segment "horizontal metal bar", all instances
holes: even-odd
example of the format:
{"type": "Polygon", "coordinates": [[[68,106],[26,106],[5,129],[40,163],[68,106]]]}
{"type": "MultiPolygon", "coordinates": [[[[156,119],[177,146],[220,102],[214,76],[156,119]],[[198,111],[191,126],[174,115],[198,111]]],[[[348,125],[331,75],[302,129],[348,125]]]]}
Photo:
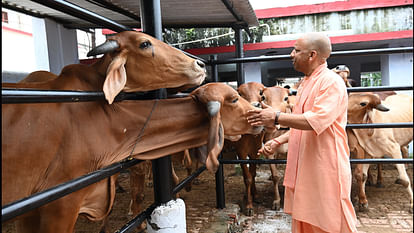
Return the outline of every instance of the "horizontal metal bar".
{"type": "Polygon", "coordinates": [[[411,46],[412,47],[407,47],[389,48],[369,49],[356,50],[338,51],[331,52],[331,57],[334,56],[360,56],[377,55],[386,54],[405,53],[412,53],[413,51],[413,47],[411,46]]]}
{"type": "Polygon", "coordinates": [[[205,170],[206,170],[206,166],[203,166],[199,168],[193,173],[189,176],[187,177],[182,181],[175,187],[173,189],[173,194],[175,194],[179,192],[183,187],[197,177],[205,170]]]}
{"type": "MultiPolygon", "coordinates": [[[[32,103],[46,103],[69,102],[85,102],[92,101],[105,100],[104,94],[103,92],[83,91],[54,90],[42,90],[24,89],[6,88],[2,88],[2,104],[32,103]]],[[[117,95],[114,102],[125,100],[148,100],[157,98],[155,91],[149,91],[147,92],[122,92],[117,95]]]]}
{"type": "MultiPolygon", "coordinates": [[[[29,103],[68,102],[83,102],[90,101],[105,100],[103,92],[83,91],[55,90],[40,90],[28,89],[6,88],[2,88],[2,104],[29,103]]],[[[137,100],[141,100],[156,99],[154,92],[149,91],[147,92],[122,92],[116,97],[115,101],[130,100],[132,99],[137,100]]],[[[383,86],[379,87],[362,87],[348,88],[349,92],[384,91],[397,90],[412,90],[413,86],[383,86]]],[[[169,98],[173,98],[180,95],[170,95],[169,98]]]]}
{"type": "MultiPolygon", "coordinates": [[[[356,50],[340,51],[336,51],[332,52],[330,57],[339,56],[350,56],[373,55],[387,54],[400,53],[404,53],[413,52],[413,47],[402,47],[398,48],[392,48],[372,49],[356,50]]],[[[257,57],[232,58],[231,59],[219,60],[213,60],[209,61],[209,64],[224,64],[237,63],[260,62],[280,60],[291,60],[290,54],[286,55],[263,56],[257,57]]]]}
{"type": "Polygon", "coordinates": [[[121,228],[120,230],[116,231],[116,233],[126,233],[136,229],[143,221],[151,215],[153,211],[157,206],[157,205],[158,204],[154,203],[149,206],[149,207],[134,218],[132,219],[121,228]]]}
{"type": "Polygon", "coordinates": [[[384,159],[350,159],[351,164],[406,164],[413,163],[413,159],[412,158],[402,159],[382,158],[384,159]]]}
{"type": "Polygon", "coordinates": [[[379,86],[377,87],[353,87],[347,88],[347,91],[350,92],[366,92],[383,91],[396,91],[409,90],[413,90],[413,86],[379,86]]]}
{"type": "Polygon", "coordinates": [[[60,0],[31,0],[45,6],[70,15],[79,18],[99,25],[117,32],[128,31],[134,30],[102,16],[88,10],[66,1],[60,0]]]}
{"type": "MultiPolygon", "coordinates": [[[[413,86],[378,86],[376,87],[353,87],[347,88],[348,93],[353,92],[369,92],[388,91],[398,91],[409,90],[413,90],[413,86]]],[[[290,89],[290,94],[295,95],[297,94],[297,90],[290,89]]]]}
{"type": "Polygon", "coordinates": [[[201,61],[206,64],[210,63],[209,62],[208,60],[202,58],[187,52],[183,50],[181,50],[183,53],[190,57],[201,61]]]}
{"type": "MultiPolygon", "coordinates": [[[[157,206],[156,203],[154,203],[144,211],[124,225],[120,230],[116,231],[118,233],[124,233],[129,232],[139,226],[152,212],[157,206]]],[[[179,192],[186,184],[190,182],[195,178],[199,176],[202,172],[206,170],[206,166],[203,166],[199,168],[193,173],[178,184],[173,190],[173,194],[175,194],[179,192]]]]}
{"type": "Polygon", "coordinates": [[[95,171],[91,173],[69,181],[51,188],[14,202],[6,205],[2,207],[2,215],[1,219],[3,223],[4,222],[46,204],[85,187],[117,173],[124,169],[128,168],[141,162],[143,160],[132,159],[128,159],[121,162],[113,164],[102,169],[95,171]]]}
{"type": "MultiPolygon", "coordinates": [[[[351,164],[384,164],[388,163],[395,164],[404,164],[413,163],[413,159],[411,158],[407,158],[409,159],[350,159],[351,164]]],[[[287,160],[269,159],[258,159],[236,160],[231,160],[219,159],[219,162],[223,164],[286,164],[287,160]]]]}
{"type": "Polygon", "coordinates": [[[346,127],[350,129],[357,129],[376,128],[414,128],[413,122],[408,122],[406,123],[381,123],[363,124],[347,124],[347,126],[346,127]]]}

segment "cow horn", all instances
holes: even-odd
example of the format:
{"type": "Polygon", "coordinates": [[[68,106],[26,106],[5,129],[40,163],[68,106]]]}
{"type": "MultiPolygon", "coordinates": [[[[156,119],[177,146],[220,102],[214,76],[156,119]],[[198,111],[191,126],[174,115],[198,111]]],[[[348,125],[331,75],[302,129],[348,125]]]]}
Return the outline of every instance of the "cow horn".
{"type": "Polygon", "coordinates": [[[220,106],[221,106],[220,102],[216,101],[209,101],[207,104],[207,109],[210,117],[213,117],[217,115],[217,114],[220,110],[220,106]]]}
{"type": "Polygon", "coordinates": [[[379,104],[375,106],[375,109],[385,112],[391,110],[382,104],[379,104]]]}
{"type": "Polygon", "coordinates": [[[87,53],[87,56],[95,56],[101,54],[103,54],[114,51],[119,48],[119,45],[117,41],[113,40],[107,40],[106,42],[96,47],[87,53]]]}

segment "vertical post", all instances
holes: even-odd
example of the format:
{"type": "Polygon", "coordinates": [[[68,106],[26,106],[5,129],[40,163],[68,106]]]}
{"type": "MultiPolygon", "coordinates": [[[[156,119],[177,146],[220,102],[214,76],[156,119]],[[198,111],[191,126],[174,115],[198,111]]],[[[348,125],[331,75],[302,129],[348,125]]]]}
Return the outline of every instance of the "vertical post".
{"type": "MultiPolygon", "coordinates": [[[[172,188],[173,190],[172,173],[172,169],[171,160],[170,156],[166,156],[152,161],[153,180],[154,188],[154,199],[157,204],[163,204],[173,199],[172,188]]],[[[141,20],[141,25],[144,32],[155,37],[156,38],[162,41],[161,9],[160,4],[160,0],[140,0],[141,20]]],[[[161,89],[156,91],[157,98],[161,99],[165,98],[165,89],[161,89]]]]}
{"type": "MultiPolygon", "coordinates": [[[[233,30],[235,30],[235,37],[236,57],[238,58],[242,58],[244,57],[243,44],[243,39],[242,28],[240,27],[234,27],[233,30]]],[[[238,86],[245,83],[244,70],[244,68],[243,63],[237,63],[237,82],[238,86]]]]}
{"type": "MultiPolygon", "coordinates": [[[[224,177],[223,164],[219,164],[218,170],[217,171],[215,175],[216,187],[216,206],[219,210],[225,208],[225,203],[224,182],[224,177]]],[[[212,82],[218,82],[218,69],[217,64],[213,63],[217,60],[217,55],[211,55],[210,57],[210,61],[214,61],[211,65],[211,70],[212,82]]],[[[221,159],[222,155],[220,152],[219,159],[220,157],[221,159]]]]}
{"type": "Polygon", "coordinates": [[[211,74],[212,80],[210,81],[215,82],[219,82],[218,75],[218,65],[213,62],[217,60],[217,56],[215,53],[214,55],[210,55],[210,61],[213,61],[211,65],[211,74]]]}
{"type": "MultiPolygon", "coordinates": [[[[179,232],[186,233],[186,229],[185,204],[181,199],[173,200],[173,188],[172,171],[171,156],[166,156],[152,161],[153,182],[154,188],[154,200],[158,205],[151,214],[150,218],[147,219],[147,233],[172,233],[179,232]]],[[[161,13],[160,0],[140,0],[141,18],[142,28],[144,32],[149,34],[162,41],[162,34],[161,13]]],[[[155,92],[157,98],[162,99],[166,98],[166,89],[160,89],[155,92]]]]}
{"type": "MultiPolygon", "coordinates": [[[[225,200],[224,181],[224,175],[223,164],[220,163],[217,171],[215,175],[216,185],[216,206],[218,209],[222,209],[225,208],[225,200]]],[[[219,159],[223,158],[222,157],[222,154],[220,152],[219,159]]]]}

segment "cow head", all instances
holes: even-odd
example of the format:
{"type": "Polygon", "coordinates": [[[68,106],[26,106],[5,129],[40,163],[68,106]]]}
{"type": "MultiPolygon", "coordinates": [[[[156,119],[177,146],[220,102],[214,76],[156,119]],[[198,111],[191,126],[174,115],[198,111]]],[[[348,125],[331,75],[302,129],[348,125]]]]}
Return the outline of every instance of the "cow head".
{"type": "Polygon", "coordinates": [[[192,92],[191,95],[196,97],[198,101],[206,105],[210,120],[210,126],[208,136],[208,141],[207,145],[208,155],[206,161],[206,166],[210,172],[215,172],[219,166],[218,157],[219,154],[222,149],[224,141],[224,136],[238,136],[244,134],[258,134],[262,132],[263,127],[252,127],[247,121],[245,115],[247,111],[255,108],[246,100],[239,95],[234,89],[227,85],[222,83],[210,83],[200,87],[192,92]]]}
{"type": "Polygon", "coordinates": [[[133,31],[126,31],[117,34],[111,37],[103,44],[90,51],[87,56],[92,56],[100,54],[107,54],[111,60],[106,72],[106,77],[103,88],[105,96],[109,103],[112,103],[116,95],[121,91],[125,91],[129,92],[136,91],[147,91],[162,88],[178,88],[183,86],[192,87],[200,85],[204,80],[206,76],[205,64],[186,55],[181,51],[166,44],[144,33],[133,31]]]}
{"type": "MultiPolygon", "coordinates": [[[[386,106],[382,105],[380,97],[378,95],[371,93],[351,93],[348,98],[348,111],[347,113],[348,123],[354,123],[359,124],[361,123],[365,124],[369,124],[374,122],[374,109],[381,111],[390,111],[386,106]]],[[[374,128],[367,129],[369,137],[374,133],[374,128]]]]}
{"type": "Polygon", "coordinates": [[[260,108],[261,106],[260,102],[263,100],[263,92],[265,88],[263,84],[255,82],[249,82],[239,86],[237,90],[240,95],[241,96],[248,101],[255,107],[256,107],[260,108]]]}
{"type": "MultiPolygon", "coordinates": [[[[264,103],[272,107],[274,110],[286,113],[291,112],[289,106],[289,90],[285,88],[278,86],[275,86],[271,87],[266,87],[263,93],[263,103],[264,103]]],[[[267,129],[267,131],[272,131],[276,128],[270,128],[272,129],[267,129]]],[[[281,126],[276,126],[279,127],[281,126]]]]}

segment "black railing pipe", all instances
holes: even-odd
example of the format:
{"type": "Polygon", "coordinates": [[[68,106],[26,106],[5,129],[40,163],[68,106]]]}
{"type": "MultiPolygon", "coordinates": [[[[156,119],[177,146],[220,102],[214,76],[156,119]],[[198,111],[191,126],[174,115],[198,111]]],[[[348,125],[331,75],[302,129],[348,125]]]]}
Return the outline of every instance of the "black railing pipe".
{"type": "Polygon", "coordinates": [[[210,60],[208,61],[212,61],[211,68],[211,81],[214,82],[219,82],[218,73],[218,66],[217,64],[213,64],[215,63],[213,62],[217,60],[217,56],[216,54],[214,55],[210,55],[210,60]]]}
{"type": "MultiPolygon", "coordinates": [[[[356,50],[342,51],[338,51],[332,52],[330,57],[338,56],[351,56],[374,55],[388,54],[401,53],[406,53],[413,52],[413,47],[402,47],[398,48],[392,48],[374,49],[356,50]]],[[[289,54],[285,55],[263,56],[256,57],[236,58],[222,60],[218,60],[213,63],[217,64],[222,64],[241,63],[256,62],[260,62],[280,60],[290,60],[291,58],[289,54]]]]}
{"type": "MultiPolygon", "coordinates": [[[[166,156],[158,159],[152,160],[153,183],[154,187],[154,199],[157,204],[162,204],[167,202],[173,199],[173,194],[172,192],[173,188],[172,171],[171,156],[166,156]]],[[[161,7],[160,4],[160,0],[140,0],[141,26],[144,32],[162,41],[161,7]]],[[[166,89],[160,89],[155,92],[158,93],[158,98],[162,99],[166,98],[166,89]]]]}
{"type": "MultiPolygon", "coordinates": [[[[42,103],[65,102],[83,102],[90,101],[105,100],[103,92],[81,91],[52,90],[32,90],[26,89],[6,88],[2,88],[2,104],[19,103],[42,103]]],[[[130,93],[122,92],[115,98],[115,101],[130,100],[145,100],[158,98],[153,92],[134,92],[130,93]]],[[[348,88],[348,92],[362,92],[375,91],[406,90],[412,90],[414,86],[396,86],[392,87],[388,86],[382,86],[378,87],[358,87],[348,88]]],[[[169,95],[168,98],[176,98],[183,97],[183,93],[179,95],[169,95]]],[[[215,72],[212,72],[212,78],[214,79],[215,72]]],[[[217,75],[217,81],[218,79],[218,73],[217,75]]],[[[294,90],[292,94],[295,94],[294,90]]],[[[217,65],[212,65],[213,67],[217,65]]]]}
{"type": "Polygon", "coordinates": [[[192,54],[187,52],[183,50],[181,50],[183,53],[192,58],[197,59],[201,61],[206,64],[209,64],[209,61],[207,60],[192,54]]]}
{"type": "Polygon", "coordinates": [[[150,216],[153,211],[157,206],[157,203],[154,203],[149,206],[149,207],[127,223],[119,230],[118,230],[114,233],[126,233],[134,231],[144,220],[150,216]]]}
{"type": "MultiPolygon", "coordinates": [[[[225,207],[225,199],[224,180],[224,171],[223,164],[220,162],[218,169],[215,175],[216,185],[216,208],[220,209],[224,209],[225,207]]],[[[222,157],[222,154],[220,152],[219,159],[223,158],[222,157]]]]}
{"type": "Polygon", "coordinates": [[[347,124],[346,128],[353,129],[358,129],[377,128],[413,128],[413,122],[407,122],[403,123],[380,123],[362,124],[347,124]]]}
{"type": "Polygon", "coordinates": [[[123,25],[117,23],[117,22],[113,21],[95,13],[80,7],[76,5],[66,1],[60,0],[31,0],[45,6],[70,15],[96,24],[112,30],[118,32],[126,31],[130,31],[134,29],[132,29],[123,25]]]}
{"type": "MultiPolygon", "coordinates": [[[[34,103],[46,103],[69,102],[82,102],[97,101],[102,100],[106,101],[103,92],[85,91],[52,90],[37,90],[21,89],[17,89],[3,88],[2,91],[2,104],[34,103]]],[[[124,100],[146,100],[155,99],[157,96],[152,92],[133,92],[129,93],[125,92],[120,92],[116,97],[114,101],[116,102],[124,100]]],[[[177,95],[171,95],[171,97],[175,97],[177,95]]]]}
{"type": "MultiPolygon", "coordinates": [[[[115,232],[117,233],[123,233],[130,232],[138,227],[147,217],[151,215],[152,211],[157,207],[157,203],[154,203],[144,211],[142,212],[137,216],[131,220],[126,224],[118,231],[115,232]]],[[[203,166],[199,168],[193,173],[178,184],[173,190],[173,194],[176,194],[190,182],[195,178],[199,176],[206,168],[207,167],[203,166]]]]}
{"type": "MultiPolygon", "coordinates": [[[[391,159],[350,159],[350,163],[353,164],[384,164],[388,163],[393,164],[406,164],[413,163],[413,159],[412,158],[402,159],[395,159],[389,158],[391,159]]],[[[286,164],[287,160],[277,159],[258,159],[236,160],[229,160],[219,159],[220,164],[286,164]]]]}
{"type": "Polygon", "coordinates": [[[182,180],[173,190],[173,194],[175,194],[179,192],[183,188],[194,179],[199,176],[202,172],[206,170],[206,166],[203,166],[199,168],[193,173],[189,176],[182,180]]]}
{"type": "Polygon", "coordinates": [[[398,91],[409,90],[413,90],[413,86],[379,86],[377,87],[353,87],[347,88],[347,91],[350,92],[365,92],[382,91],[398,91]]]}
{"type": "Polygon", "coordinates": [[[41,192],[35,194],[31,196],[14,202],[6,205],[2,207],[2,222],[4,222],[46,204],[58,199],[64,196],[88,186],[117,173],[124,169],[128,168],[142,162],[142,160],[132,159],[127,159],[127,160],[117,163],[111,165],[104,168],[56,186],[41,192]]]}
{"type": "MultiPolygon", "coordinates": [[[[233,27],[233,30],[235,30],[235,41],[236,53],[236,57],[242,59],[244,58],[243,43],[243,39],[242,28],[238,27],[233,27]]],[[[237,68],[236,67],[237,75],[237,85],[239,86],[245,83],[244,66],[242,63],[238,63],[236,64],[237,68]]]]}

